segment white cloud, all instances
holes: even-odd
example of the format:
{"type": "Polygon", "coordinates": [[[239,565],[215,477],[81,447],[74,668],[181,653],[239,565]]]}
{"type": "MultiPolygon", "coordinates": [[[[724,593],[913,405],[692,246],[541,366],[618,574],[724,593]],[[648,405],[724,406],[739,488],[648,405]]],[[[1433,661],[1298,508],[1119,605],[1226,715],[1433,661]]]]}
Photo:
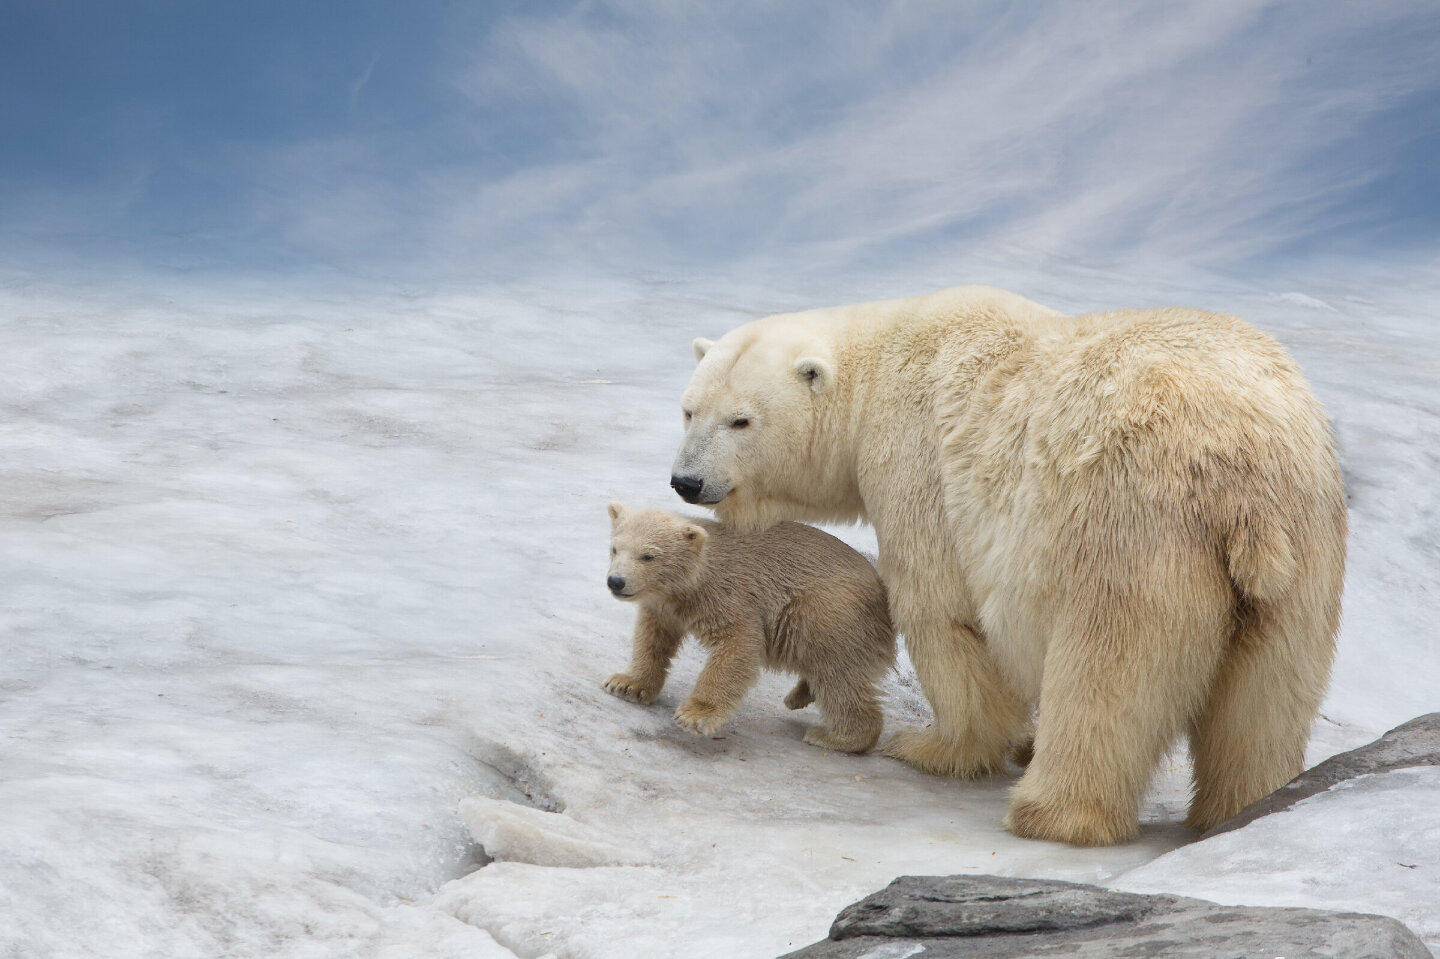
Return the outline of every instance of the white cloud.
{"type": "Polygon", "coordinates": [[[487,221],[521,225],[541,242],[582,248],[622,239],[635,249],[692,244],[730,256],[783,254],[836,243],[854,249],[937,232],[971,244],[1008,243],[1054,252],[1143,250],[1212,261],[1267,252],[1325,226],[1331,207],[1379,171],[1365,168],[1366,150],[1335,151],[1361,135],[1365,122],[1436,79],[1402,43],[1389,60],[1383,42],[1426,11],[1418,5],[1289,9],[1259,2],[1029,6],[1024,16],[983,4],[958,18],[954,6],[906,5],[868,11],[848,6],[807,33],[794,20],[777,26],[793,35],[776,39],[753,9],[730,17],[692,6],[626,4],[510,23],[493,33],[460,85],[480,101],[504,98],[554,112],[560,125],[553,159],[487,188],[468,228],[484,233],[487,221]],[[606,24],[598,9],[625,22],[606,24]]]}
{"type": "MultiPolygon", "coordinates": [[[[349,121],[325,117],[303,136],[200,145],[168,159],[216,184],[205,204],[168,202],[159,181],[145,180],[145,212],[174,236],[192,236],[199,220],[240,252],[269,245],[296,259],[393,270],[551,269],[560,264],[701,263],[707,267],[782,262],[829,270],[925,251],[952,259],[1001,248],[1102,262],[1146,257],[1220,265],[1269,256],[1297,244],[1322,248],[1360,230],[1397,242],[1391,222],[1414,212],[1395,196],[1373,203],[1373,185],[1409,176],[1419,197],[1440,192],[1433,163],[1406,141],[1440,124],[1440,13],[1431,3],[1279,4],[1250,0],[1085,4],[918,3],[712,4],[631,1],[534,8],[433,34],[391,39],[340,81],[349,121]]],[[[12,230],[53,236],[93,229],[93,209],[118,232],[156,228],[129,222],[135,203],[101,199],[78,210],[64,203],[13,201],[4,206],[12,230]]],[[[152,169],[157,156],[142,151],[121,161],[152,169]]],[[[1434,248],[1436,229],[1406,240],[1434,248]]]]}

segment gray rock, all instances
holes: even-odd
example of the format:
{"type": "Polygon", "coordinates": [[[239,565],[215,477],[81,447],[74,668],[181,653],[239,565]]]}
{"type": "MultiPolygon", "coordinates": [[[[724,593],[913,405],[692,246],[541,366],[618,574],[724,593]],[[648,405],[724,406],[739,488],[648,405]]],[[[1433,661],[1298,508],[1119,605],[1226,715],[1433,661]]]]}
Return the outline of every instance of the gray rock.
{"type": "Polygon", "coordinates": [[[844,909],[831,928],[829,939],[792,953],[782,959],[891,959],[963,957],[1031,957],[1064,956],[1082,959],[1161,957],[1219,959],[1226,957],[1344,957],[1348,959],[1432,959],[1430,951],[1401,922],[1385,917],[1304,909],[1226,907],[1200,900],[1174,896],[1133,894],[1067,882],[982,876],[899,877],[884,890],[844,909]]]}
{"type": "Polygon", "coordinates": [[[1374,742],[1331,758],[1302,773],[1286,785],[1247,807],[1230,819],[1214,827],[1203,835],[1202,839],[1240,828],[1264,816],[1286,809],[1300,801],[1327,790],[1337,783],[1363,775],[1410,767],[1440,765],[1440,711],[1420,716],[1390,731],[1374,742]]]}

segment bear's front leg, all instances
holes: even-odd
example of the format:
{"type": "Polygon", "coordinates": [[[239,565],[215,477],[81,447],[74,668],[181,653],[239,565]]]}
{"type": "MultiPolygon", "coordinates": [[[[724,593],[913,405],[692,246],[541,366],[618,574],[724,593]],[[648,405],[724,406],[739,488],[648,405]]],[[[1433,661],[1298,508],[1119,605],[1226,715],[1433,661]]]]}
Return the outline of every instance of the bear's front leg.
{"type": "MultiPolygon", "coordinates": [[[[896,627],[905,635],[907,651],[935,718],[933,727],[902,729],[885,744],[884,753],[934,775],[961,778],[972,778],[1001,771],[1011,742],[1022,737],[1028,725],[1028,710],[1025,703],[1009,691],[993,665],[979,636],[969,628],[929,618],[906,619],[896,614],[896,627]]],[[[892,614],[905,607],[902,601],[893,605],[892,614]]],[[[901,596],[901,590],[894,590],[892,597],[901,596]]]]}
{"type": "Polygon", "coordinates": [[[612,675],[603,685],[607,691],[624,699],[646,705],[653,703],[664,684],[670,663],[684,636],[683,627],[644,605],[638,611],[634,635],[631,662],[626,670],[612,675]]]}
{"type": "Polygon", "coordinates": [[[758,680],[761,665],[760,638],[743,633],[737,633],[720,639],[716,644],[690,695],[676,711],[675,720],[681,727],[701,735],[711,735],[718,731],[735,712],[746,694],[758,680]]]}

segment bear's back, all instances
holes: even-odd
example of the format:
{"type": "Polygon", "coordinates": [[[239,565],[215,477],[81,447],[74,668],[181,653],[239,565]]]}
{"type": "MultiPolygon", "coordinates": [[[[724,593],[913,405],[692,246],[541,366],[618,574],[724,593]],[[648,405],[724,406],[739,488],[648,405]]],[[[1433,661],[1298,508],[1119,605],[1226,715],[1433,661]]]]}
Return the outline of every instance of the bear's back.
{"type": "Polygon", "coordinates": [[[1150,433],[1162,446],[1189,456],[1215,455],[1210,451],[1247,450],[1255,458],[1287,448],[1305,460],[1310,449],[1329,446],[1326,417],[1294,362],[1279,343],[1234,316],[1174,308],[1101,314],[1075,318],[1073,333],[1043,353],[1031,372],[1032,386],[1024,391],[1030,424],[1038,425],[1054,451],[1088,439],[1094,451],[1103,446],[1136,453],[1128,438],[1150,433]]]}
{"type": "Polygon", "coordinates": [[[707,530],[711,535],[708,562],[732,571],[751,571],[764,577],[799,586],[821,581],[832,581],[837,577],[851,577],[863,581],[878,578],[873,566],[862,554],[829,533],[809,525],[792,522],[781,522],[756,532],[738,532],[730,530],[717,523],[707,530]]]}
{"type": "Polygon", "coordinates": [[[706,591],[705,614],[692,621],[695,634],[704,643],[710,630],[742,619],[763,629],[763,653],[769,666],[794,671],[836,669],[848,662],[867,676],[893,663],[894,640],[885,587],[869,559],[827,532],[804,524],[781,522],[758,532],[738,533],[707,521],[709,536],[701,578],[706,591]]]}
{"type": "Polygon", "coordinates": [[[826,532],[805,524],[782,522],[756,532],[737,532],[711,520],[697,520],[709,533],[696,598],[708,611],[723,616],[757,614],[768,621],[779,615],[799,596],[830,596],[845,604],[883,610],[886,606],[885,588],[873,564],[851,547],[826,532]]]}

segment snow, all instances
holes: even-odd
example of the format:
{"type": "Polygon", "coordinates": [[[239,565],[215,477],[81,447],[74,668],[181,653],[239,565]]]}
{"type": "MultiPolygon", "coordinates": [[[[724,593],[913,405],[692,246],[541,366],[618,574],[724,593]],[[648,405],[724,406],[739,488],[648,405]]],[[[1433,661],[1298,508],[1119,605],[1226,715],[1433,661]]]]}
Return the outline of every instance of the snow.
{"type": "MultiPolygon", "coordinates": [[[[605,694],[600,682],[626,662],[633,611],[605,593],[607,502],[680,507],[665,483],[680,430],[677,401],[692,364],[689,342],[768,312],[926,290],[958,280],[993,282],[1067,310],[1176,302],[1238,312],[1280,337],[1296,354],[1334,418],[1351,495],[1352,544],[1340,654],[1309,760],[1353,747],[1440,703],[1440,493],[1440,335],[1433,316],[1440,277],[1319,274],[1271,282],[996,261],[979,270],[857,276],[625,276],[432,287],[9,274],[0,279],[0,601],[0,955],[61,957],[772,956],[823,937],[836,911],[901,874],[987,873],[1069,879],[1246,902],[1373,910],[1399,917],[1440,947],[1435,773],[1399,771],[1313,798],[1290,812],[1196,847],[1181,826],[1189,769],[1178,753],[1155,780],[1136,843],[1097,851],[1014,839],[998,828],[1013,776],[966,784],[928,777],[885,757],[828,754],[800,740],[815,711],[784,710],[785,679],[767,676],[720,736],[697,739],[670,719],[702,663],[687,647],[657,704],[644,708],[605,694]]],[[[926,719],[925,704],[905,664],[889,682],[887,729],[926,719]]],[[[863,549],[874,543],[864,528],[836,531],[863,549]]]]}

